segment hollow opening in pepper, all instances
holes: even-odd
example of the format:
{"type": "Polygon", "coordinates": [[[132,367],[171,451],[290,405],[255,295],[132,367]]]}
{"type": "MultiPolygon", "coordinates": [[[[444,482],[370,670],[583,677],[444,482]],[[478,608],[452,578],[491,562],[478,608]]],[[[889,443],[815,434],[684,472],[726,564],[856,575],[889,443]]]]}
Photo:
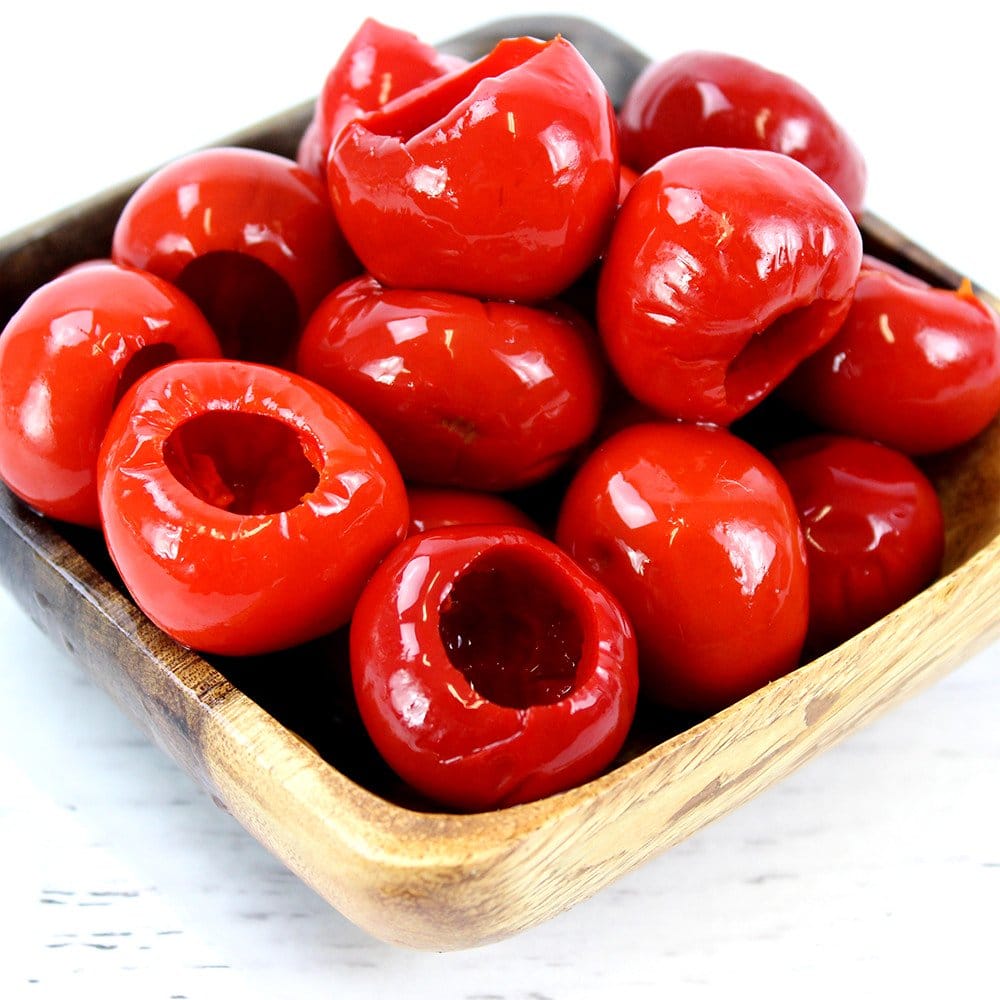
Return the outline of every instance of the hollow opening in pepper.
{"type": "Polygon", "coordinates": [[[446,75],[418,88],[390,103],[388,110],[374,113],[364,118],[364,126],[375,134],[391,136],[407,141],[452,112],[457,106],[470,97],[478,84],[486,79],[496,77],[516,68],[544,49],[548,43],[529,38],[504,39],[488,54],[462,71],[446,75]]]}
{"type": "Polygon", "coordinates": [[[455,583],[440,610],[440,637],[451,662],[482,697],[505,707],[520,708],[557,702],[573,691],[583,648],[583,625],[571,602],[560,591],[555,572],[545,573],[536,561],[516,552],[502,549],[484,554],[471,565],[455,583]]]}
{"type": "Polygon", "coordinates": [[[296,507],[305,495],[313,491],[319,482],[319,473],[309,460],[298,432],[278,419],[262,414],[217,410],[201,414],[181,424],[169,435],[164,445],[164,460],[169,470],[180,483],[205,502],[234,514],[263,515],[278,513],[296,507]]]}
{"type": "Polygon", "coordinates": [[[300,321],[297,301],[286,281],[268,265],[246,254],[234,251],[213,251],[196,258],[186,265],[175,282],[199,307],[216,333],[226,357],[268,364],[279,364],[287,359],[299,331],[300,321]]]}
{"type": "Polygon", "coordinates": [[[808,305],[790,310],[753,335],[740,352],[730,363],[726,373],[725,386],[727,401],[734,406],[759,401],[787,376],[796,365],[825,342],[831,303],[824,300],[819,300],[808,305]]]}

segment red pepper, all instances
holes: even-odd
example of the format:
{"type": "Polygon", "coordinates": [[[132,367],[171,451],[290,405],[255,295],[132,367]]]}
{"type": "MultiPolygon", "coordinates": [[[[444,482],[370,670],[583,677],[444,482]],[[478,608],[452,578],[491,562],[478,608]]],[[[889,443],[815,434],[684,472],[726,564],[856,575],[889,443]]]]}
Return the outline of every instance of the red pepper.
{"type": "Polygon", "coordinates": [[[719,53],[692,51],[649,66],[634,83],[623,104],[620,115],[623,160],[642,171],[663,157],[679,150],[699,146],[721,146],[774,151],[792,157],[816,173],[833,188],[856,217],[862,212],[867,174],[863,158],[854,142],[810,92],[797,82],[746,59],[719,53]]]}
{"type": "Polygon", "coordinates": [[[810,612],[807,645],[812,652],[824,652],[855,634],[909,600],[933,580],[940,571],[944,545],[944,525],[939,501],[930,480],[903,454],[872,442],[840,435],[819,435],[796,440],[775,451],[773,458],[792,493],[801,520],[809,569],[810,612]]]}
{"type": "Polygon", "coordinates": [[[861,237],[854,219],[829,187],[798,162],[776,153],[707,147],[682,151],[664,159],[640,177],[625,200],[615,225],[598,287],[598,326],[612,364],[624,384],[636,398],[668,417],[728,424],[760,402],[801,360],[830,340],[847,312],[862,257],[861,237]]]}
{"type": "Polygon", "coordinates": [[[300,145],[298,161],[307,170],[325,181],[329,147],[345,124],[366,112],[377,110],[390,101],[422,84],[465,66],[465,61],[458,57],[439,52],[412,34],[367,18],[351,39],[327,76],[317,101],[313,119],[300,145]]]}
{"type": "Polygon", "coordinates": [[[639,647],[642,695],[682,711],[708,713],[720,709],[797,666],[807,627],[807,571],[796,511],[786,484],[764,456],[726,430],[681,424],[654,423],[635,425],[610,437],[587,458],[568,488],[557,524],[556,541],[620,599],[636,630],[639,647]]]}
{"type": "Polygon", "coordinates": [[[540,300],[566,289],[601,253],[616,208],[619,183],[616,122],[606,89],[574,47],[561,37],[547,42],[526,38],[503,40],[492,52],[469,67],[418,88],[343,128],[331,149],[328,170],[331,200],[343,231],[365,267],[386,285],[456,291],[485,298],[540,300]]]}
{"type": "Polygon", "coordinates": [[[835,337],[800,367],[783,388],[784,397],[825,428],[875,439],[909,454],[925,454],[957,446],[982,431],[1000,411],[1000,317],[987,303],[976,297],[968,283],[957,291],[932,287],[918,279],[892,269],[874,259],[866,257],[849,314],[835,337]]]}
{"type": "Polygon", "coordinates": [[[113,258],[119,264],[147,269],[185,290],[208,316],[228,357],[271,363],[286,362],[293,343],[315,306],[331,289],[360,269],[338,230],[322,184],[288,158],[243,148],[215,148],[192,153],[162,168],[138,188],[122,211],[114,233],[113,258]]]}
{"type": "Polygon", "coordinates": [[[114,414],[99,457],[98,478],[102,522],[109,551],[128,590],[148,617],[182,644],[208,652],[243,655],[284,648],[330,632],[347,623],[360,590],[378,561],[405,535],[408,518],[405,490],[399,472],[381,441],[355,411],[321,387],[293,374],[269,367],[233,361],[174,362],[151,373],[134,385],[114,414]]]}
{"type": "Polygon", "coordinates": [[[304,332],[298,349],[297,370],[335,392],[362,413],[387,443],[408,481],[489,490],[513,489],[544,478],[568,460],[593,432],[600,412],[604,368],[593,331],[579,320],[534,307],[502,302],[484,302],[466,295],[382,287],[373,277],[362,277],[340,287],[320,304],[304,332]]]}
{"type": "Polygon", "coordinates": [[[465,810],[495,808],[536,799],[590,780],[612,762],[624,741],[635,711],[638,684],[634,636],[616,600],[563,552],[542,537],[515,527],[465,527],[414,534],[384,560],[361,595],[351,626],[351,665],[359,711],[378,750],[404,780],[438,803],[465,810]]]}
{"type": "Polygon", "coordinates": [[[178,358],[219,357],[220,344],[200,312],[185,294],[151,274],[96,261],[76,267],[36,290],[11,319],[0,337],[0,477],[29,505],[48,516],[96,528],[100,523],[95,478],[98,450],[117,401],[135,380],[151,368],[178,358]]]}

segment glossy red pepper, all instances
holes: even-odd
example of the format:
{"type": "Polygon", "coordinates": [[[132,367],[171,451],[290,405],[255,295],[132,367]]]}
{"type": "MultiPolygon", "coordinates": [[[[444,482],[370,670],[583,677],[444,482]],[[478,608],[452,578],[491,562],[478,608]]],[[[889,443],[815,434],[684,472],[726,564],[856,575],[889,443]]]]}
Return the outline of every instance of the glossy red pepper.
{"type": "Polygon", "coordinates": [[[424,487],[413,487],[408,490],[410,519],[409,534],[462,525],[509,525],[532,531],[539,531],[537,524],[525,513],[512,503],[496,495],[471,490],[424,487]]]}
{"type": "Polygon", "coordinates": [[[862,258],[861,237],[854,219],[828,186],[796,161],[776,153],[708,147],[682,151],[660,161],[637,180],[619,212],[600,278],[598,293],[598,326],[614,369],[633,396],[668,417],[727,424],[755,407],[804,358],[830,340],[846,314],[862,258]]]}
{"type": "Polygon", "coordinates": [[[197,303],[215,328],[227,356],[272,363],[285,362],[295,338],[322,296],[360,269],[337,228],[322,184],[290,160],[261,151],[238,148],[214,148],[196,152],[163,167],[139,187],[124,208],[114,231],[113,258],[119,264],[146,269],[182,288],[197,303]]]}
{"type": "Polygon", "coordinates": [[[234,361],[172,362],[136,383],[115,411],[99,456],[98,477],[102,523],[109,551],[128,590],[147,617],[184,645],[210,652],[240,656],[288,647],[329,632],[347,623],[360,590],[377,562],[405,535],[408,517],[405,489],[398,471],[381,441],[355,411],[321,387],[280,369],[234,361]]]}
{"type": "Polygon", "coordinates": [[[812,170],[833,188],[856,217],[863,209],[867,173],[865,163],[856,145],[816,98],[797,82],[748,60],[723,53],[693,51],[650,65],[636,80],[625,99],[619,115],[623,160],[642,171],[663,157],[682,149],[701,146],[717,146],[767,150],[790,156],[812,170]]]}
{"type": "Polygon", "coordinates": [[[534,307],[481,300],[458,294],[384,288],[372,277],[362,277],[340,287],[319,305],[304,332],[298,348],[296,370],[330,389],[360,411],[387,443],[408,481],[490,490],[507,490],[540,480],[562,465],[592,434],[601,409],[603,365],[594,333],[576,320],[534,307]]]}
{"type": "Polygon", "coordinates": [[[134,381],[151,368],[177,358],[215,358],[221,354],[217,338],[197,308],[182,292],[149,273],[117,267],[109,262],[91,261],[70,270],[36,290],[15,313],[0,336],[0,478],[31,507],[48,516],[96,528],[100,523],[95,478],[98,450],[116,402],[134,381]]]}
{"type": "Polygon", "coordinates": [[[328,170],[331,200],[345,235],[368,270],[388,285],[457,291],[485,298],[537,300],[553,296],[569,286],[601,253],[615,211],[620,180],[615,117],[602,83],[575,49],[561,37],[547,42],[526,38],[503,40],[491,53],[462,71],[422,86],[343,128],[331,149],[328,170]]]}
{"type": "Polygon", "coordinates": [[[768,459],[726,430],[683,424],[654,423],[633,426],[609,438],[588,457],[568,488],[558,520],[556,541],[620,599],[637,632],[643,695],[679,710],[710,714],[796,667],[807,628],[807,571],[796,511],[787,487],[768,459]]]}
{"type": "Polygon", "coordinates": [[[798,368],[782,390],[785,397],[824,428],[875,439],[909,454],[924,454],[951,448],[970,439],[986,427],[1000,411],[1000,317],[966,285],[957,291],[937,288],[866,257],[849,314],[834,338],[798,368]]]}
{"type": "Polygon", "coordinates": [[[629,623],[613,597],[550,541],[514,527],[460,527],[413,535],[385,559],[362,594],[351,625],[351,665],[359,710],[377,749],[402,778],[434,801],[462,810],[483,810],[529,801],[577,785],[597,775],[615,759],[632,721],[637,697],[636,645],[629,623]]]}
{"type": "Polygon", "coordinates": [[[464,59],[435,50],[412,34],[367,18],[349,42],[327,76],[318,98],[312,122],[300,146],[298,157],[300,165],[325,181],[327,159],[331,143],[345,124],[366,112],[377,110],[393,99],[429,81],[466,66],[464,59]]]}
{"type": "Polygon", "coordinates": [[[944,547],[944,525],[939,502],[932,483],[905,455],[875,443],[841,435],[818,435],[797,440],[774,451],[773,459],[792,492],[801,520],[809,569],[810,606],[807,645],[811,652],[824,652],[855,634],[909,600],[932,581],[940,571],[944,547]]]}

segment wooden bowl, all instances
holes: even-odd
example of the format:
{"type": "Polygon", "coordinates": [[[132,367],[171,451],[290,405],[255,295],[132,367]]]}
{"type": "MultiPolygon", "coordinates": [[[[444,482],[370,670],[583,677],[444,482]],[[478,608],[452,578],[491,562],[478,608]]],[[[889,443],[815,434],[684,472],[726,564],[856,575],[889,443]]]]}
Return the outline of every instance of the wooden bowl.
{"type": "MultiPolygon", "coordinates": [[[[275,656],[241,660],[205,659],[176,645],[146,620],[125,594],[97,534],[37,518],[0,486],[0,577],[42,629],[65,647],[159,743],[261,842],[343,914],[380,938],[421,948],[450,950],[504,938],[568,908],[758,793],[892,704],[941,676],[1000,634],[1000,421],[975,441],[930,463],[948,522],[945,574],[927,590],[853,639],[708,719],[683,719],[647,707],[639,714],[631,741],[612,770],[584,786],[534,803],[476,815],[441,814],[409,795],[377,757],[358,720],[350,691],[342,634],[275,656]]],[[[0,245],[0,324],[6,321],[31,290],[77,260],[107,254],[115,218],[134,185],[129,183],[5,238],[0,245]]],[[[443,46],[468,58],[480,55],[506,34],[564,35],[578,46],[605,81],[617,103],[646,61],[641,54],[595,25],[575,19],[529,18],[492,24],[443,46]]],[[[868,250],[938,284],[956,287],[961,276],[869,214],[862,225],[868,250]]],[[[312,111],[308,103],[225,141],[291,154],[312,111]]]]}

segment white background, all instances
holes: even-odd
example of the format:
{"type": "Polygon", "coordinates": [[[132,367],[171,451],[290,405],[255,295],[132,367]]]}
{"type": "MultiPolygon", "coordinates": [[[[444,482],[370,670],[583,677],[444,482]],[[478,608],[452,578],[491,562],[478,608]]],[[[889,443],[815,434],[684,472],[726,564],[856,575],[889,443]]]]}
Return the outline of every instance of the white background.
{"type": "MultiPolygon", "coordinates": [[[[418,955],[379,943],[347,923],[283,870],[164,757],[0,593],[0,914],[10,926],[0,938],[0,995],[7,997],[354,997],[371,996],[540,998],[751,995],[897,995],[917,987],[961,997],[995,996],[994,959],[1000,904],[1000,648],[996,647],[736,813],[569,913],[504,944],[457,955],[418,955]]],[[[362,17],[369,14],[434,41],[523,8],[506,4],[451,10],[441,3],[378,3],[342,14],[330,3],[77,3],[35,2],[4,11],[0,65],[0,233],[10,230],[313,95],[362,17]]],[[[653,15],[633,4],[549,3],[545,9],[590,17],[655,57],[699,47],[739,53],[795,77],[822,99],[865,151],[870,173],[869,205],[897,227],[988,288],[1000,290],[995,142],[998,84],[995,39],[982,22],[983,5],[962,1],[931,9],[912,3],[905,15],[870,2],[815,6],[799,3],[659,3],[653,15]]]]}

